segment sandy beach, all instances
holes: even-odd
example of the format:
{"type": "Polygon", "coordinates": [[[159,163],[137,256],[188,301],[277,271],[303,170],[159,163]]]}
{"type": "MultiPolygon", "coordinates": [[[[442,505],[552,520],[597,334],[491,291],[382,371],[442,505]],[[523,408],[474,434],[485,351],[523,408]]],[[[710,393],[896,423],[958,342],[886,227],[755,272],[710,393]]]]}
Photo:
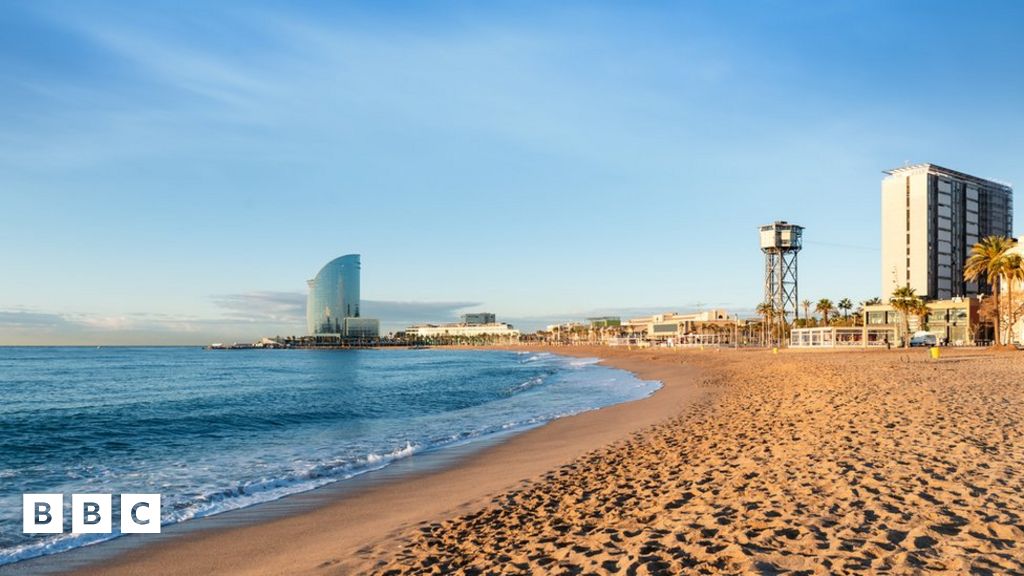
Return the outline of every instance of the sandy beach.
{"type": "Polygon", "coordinates": [[[524,574],[855,574],[1024,574],[1024,354],[946,350],[939,361],[929,360],[925,351],[794,353],[591,349],[567,347],[556,352],[606,358],[606,363],[664,383],[665,387],[651,398],[555,421],[467,459],[457,467],[366,489],[308,513],[256,525],[191,535],[136,551],[82,574],[472,574],[495,573],[524,574]]]}

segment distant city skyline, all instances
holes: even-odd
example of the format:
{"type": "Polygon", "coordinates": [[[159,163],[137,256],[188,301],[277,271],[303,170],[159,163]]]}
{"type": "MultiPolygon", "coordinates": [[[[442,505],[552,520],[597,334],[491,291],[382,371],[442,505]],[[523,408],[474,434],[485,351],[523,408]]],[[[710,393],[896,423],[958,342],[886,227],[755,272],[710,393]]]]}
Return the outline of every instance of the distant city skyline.
{"type": "MultiPolygon", "coordinates": [[[[762,264],[757,227],[779,219],[806,226],[800,261],[800,297],[863,300],[880,295],[880,181],[886,168],[929,162],[1012,184],[1024,181],[1021,94],[1024,5],[998,1],[981,6],[949,2],[655,3],[627,7],[616,3],[360,4],[197,3],[9,2],[0,7],[0,306],[0,344],[199,344],[305,332],[305,281],[337,254],[362,254],[362,316],[380,318],[384,333],[417,323],[455,321],[466,312],[487,311],[527,332],[566,319],[716,308],[749,314],[762,298],[762,264]],[[935,31],[956,29],[957,43],[935,38],[935,31]]],[[[1012,233],[1022,234],[1018,213],[1012,233]]]]}

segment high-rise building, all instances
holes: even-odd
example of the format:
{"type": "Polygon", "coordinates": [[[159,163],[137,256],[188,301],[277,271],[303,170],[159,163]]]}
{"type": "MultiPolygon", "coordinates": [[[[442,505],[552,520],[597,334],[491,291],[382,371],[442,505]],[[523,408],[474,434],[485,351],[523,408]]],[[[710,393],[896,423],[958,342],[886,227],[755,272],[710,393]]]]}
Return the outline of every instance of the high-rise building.
{"type": "Polygon", "coordinates": [[[948,299],[960,296],[971,296],[987,290],[987,286],[964,282],[963,271],[972,246],[986,236],[1010,236],[1012,232],[1012,189],[1009,185],[973,176],[932,164],[924,163],[885,171],[881,187],[882,226],[881,297],[886,301],[897,287],[910,286],[918,295],[932,299],[948,299]]]}
{"type": "Polygon", "coordinates": [[[350,254],[332,260],[321,269],[314,278],[308,281],[309,291],[307,302],[307,331],[309,335],[326,334],[345,334],[346,318],[360,318],[360,255],[350,254]]]}

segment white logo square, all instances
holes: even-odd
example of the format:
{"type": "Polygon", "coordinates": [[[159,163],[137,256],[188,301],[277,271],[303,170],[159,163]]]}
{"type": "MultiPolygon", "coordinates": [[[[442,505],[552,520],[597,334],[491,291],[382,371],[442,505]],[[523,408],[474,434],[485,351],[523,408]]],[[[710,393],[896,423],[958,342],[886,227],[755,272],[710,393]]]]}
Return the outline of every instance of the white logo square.
{"type": "Polygon", "coordinates": [[[112,499],[111,494],[72,494],[72,533],[111,533],[112,499]]]}
{"type": "Polygon", "coordinates": [[[54,534],[63,532],[63,494],[23,494],[23,532],[31,534],[54,534]]]}
{"type": "Polygon", "coordinates": [[[121,533],[127,534],[138,533],[161,533],[161,494],[122,494],[120,511],[121,517],[121,533]]]}

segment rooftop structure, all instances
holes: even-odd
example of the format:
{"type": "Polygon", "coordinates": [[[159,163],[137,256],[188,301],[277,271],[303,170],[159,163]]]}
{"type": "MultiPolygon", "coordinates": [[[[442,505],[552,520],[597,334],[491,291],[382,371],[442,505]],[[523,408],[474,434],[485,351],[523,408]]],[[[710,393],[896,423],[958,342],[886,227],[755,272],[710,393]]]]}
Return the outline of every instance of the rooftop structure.
{"type": "Polygon", "coordinates": [[[492,324],[496,322],[496,318],[495,314],[486,312],[476,312],[474,313],[467,313],[462,315],[462,323],[471,325],[474,324],[492,324]]]}

